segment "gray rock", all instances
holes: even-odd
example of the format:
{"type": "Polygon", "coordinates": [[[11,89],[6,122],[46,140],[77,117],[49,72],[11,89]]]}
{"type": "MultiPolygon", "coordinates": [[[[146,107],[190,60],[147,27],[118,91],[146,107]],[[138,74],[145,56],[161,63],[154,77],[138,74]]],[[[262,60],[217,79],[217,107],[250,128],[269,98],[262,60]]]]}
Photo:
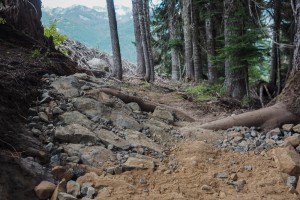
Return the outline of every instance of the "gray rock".
{"type": "Polygon", "coordinates": [[[233,183],[233,184],[238,192],[242,190],[244,187],[246,183],[246,181],[244,180],[239,180],[234,182],[233,183]]]}
{"type": "Polygon", "coordinates": [[[115,167],[108,167],[106,170],[106,172],[113,175],[114,173],[114,171],[115,167]]]}
{"type": "Polygon", "coordinates": [[[252,171],[252,169],[253,169],[251,165],[246,165],[248,166],[244,166],[244,169],[247,171],[252,171]]]}
{"type": "Polygon", "coordinates": [[[55,107],[52,112],[53,114],[58,115],[63,113],[64,112],[61,108],[57,107],[55,107]]]}
{"type": "Polygon", "coordinates": [[[64,96],[69,98],[74,97],[78,97],[79,95],[79,90],[81,86],[81,85],[78,80],[78,79],[72,76],[67,76],[69,77],[61,77],[54,81],[51,85],[59,94],[63,94],[64,96]]]}
{"type": "Polygon", "coordinates": [[[38,115],[42,122],[43,121],[48,123],[49,121],[48,115],[47,114],[43,112],[39,112],[38,115]]]}
{"type": "Polygon", "coordinates": [[[142,125],[137,122],[134,118],[127,116],[126,116],[119,114],[118,116],[117,114],[116,125],[119,128],[123,128],[130,129],[138,131],[142,129],[142,125]]]}
{"type": "Polygon", "coordinates": [[[153,117],[157,119],[167,121],[169,123],[170,123],[174,122],[175,118],[174,120],[174,115],[172,113],[161,107],[157,106],[154,111],[153,113],[153,117]]]}
{"type": "Polygon", "coordinates": [[[71,180],[67,182],[67,187],[66,185],[67,193],[72,195],[75,197],[76,197],[80,195],[80,184],[72,180],[71,180]]]}
{"type": "Polygon", "coordinates": [[[82,195],[86,195],[89,187],[92,187],[93,183],[91,182],[85,182],[87,183],[83,183],[81,189],[81,193],[82,195]]]}
{"type": "Polygon", "coordinates": [[[80,157],[81,160],[83,164],[90,165],[95,167],[99,167],[103,166],[105,162],[109,161],[113,161],[116,159],[113,153],[109,150],[101,146],[87,146],[79,144],[66,144],[68,145],[63,145],[65,151],[70,157],[75,156],[80,157]]]}
{"type": "Polygon", "coordinates": [[[141,110],[140,106],[136,103],[134,102],[130,102],[132,103],[128,103],[127,106],[134,112],[140,112],[141,110]]]}
{"type": "Polygon", "coordinates": [[[106,116],[110,115],[110,109],[108,108],[102,103],[93,99],[84,97],[80,97],[80,98],[73,99],[73,103],[74,107],[82,113],[83,113],[91,119],[97,116],[106,116]]]}
{"type": "Polygon", "coordinates": [[[155,151],[162,153],[163,149],[161,146],[155,143],[150,139],[143,134],[137,131],[127,130],[125,133],[125,137],[127,141],[132,145],[130,146],[137,147],[146,147],[155,151]]]}
{"type": "Polygon", "coordinates": [[[67,157],[66,160],[68,162],[75,163],[79,163],[80,159],[78,156],[70,156],[72,157],[67,157]]]}
{"type": "Polygon", "coordinates": [[[104,129],[99,129],[101,130],[95,130],[94,132],[97,138],[101,140],[104,144],[108,145],[110,144],[118,148],[120,148],[126,150],[130,148],[130,143],[127,141],[121,138],[112,132],[104,129]]]}
{"type": "Polygon", "coordinates": [[[77,200],[77,198],[71,195],[66,193],[60,192],[58,195],[58,200],[77,200]]]}
{"type": "Polygon", "coordinates": [[[38,136],[42,134],[43,133],[39,130],[35,128],[34,128],[30,131],[32,132],[34,136],[38,136]]]}
{"type": "Polygon", "coordinates": [[[71,112],[67,112],[59,116],[59,119],[63,121],[65,123],[69,125],[72,124],[78,124],[88,128],[91,127],[92,123],[86,116],[77,111],[73,111],[71,112]]]}
{"type": "Polygon", "coordinates": [[[217,173],[213,176],[216,178],[219,178],[223,179],[228,178],[228,174],[224,172],[219,172],[221,173],[217,173]]]}
{"type": "Polygon", "coordinates": [[[300,153],[300,145],[298,146],[297,146],[295,150],[299,153],[300,153]]]}
{"type": "Polygon", "coordinates": [[[295,187],[297,182],[297,178],[294,176],[289,176],[287,179],[286,185],[289,187],[295,187]]]}
{"type": "Polygon", "coordinates": [[[96,192],[95,188],[91,187],[88,187],[86,197],[89,198],[93,198],[93,197],[96,192]]]}
{"type": "Polygon", "coordinates": [[[251,136],[253,137],[257,137],[257,132],[253,130],[251,132],[251,136]]]}
{"type": "Polygon", "coordinates": [[[277,129],[274,129],[270,131],[266,134],[266,136],[268,139],[272,137],[273,136],[277,135],[281,135],[282,134],[279,128],[275,128],[277,129]]]}
{"type": "Polygon", "coordinates": [[[59,155],[55,155],[51,157],[50,160],[50,165],[55,166],[61,165],[60,164],[60,160],[59,155]]]}
{"type": "Polygon", "coordinates": [[[53,150],[54,144],[50,142],[51,143],[48,143],[45,147],[45,149],[49,152],[51,152],[53,150]]]}
{"type": "Polygon", "coordinates": [[[95,134],[88,129],[78,124],[72,124],[70,125],[65,126],[67,127],[63,127],[61,126],[56,128],[55,133],[55,138],[61,141],[71,143],[90,143],[88,142],[95,143],[98,139],[95,134]]]}

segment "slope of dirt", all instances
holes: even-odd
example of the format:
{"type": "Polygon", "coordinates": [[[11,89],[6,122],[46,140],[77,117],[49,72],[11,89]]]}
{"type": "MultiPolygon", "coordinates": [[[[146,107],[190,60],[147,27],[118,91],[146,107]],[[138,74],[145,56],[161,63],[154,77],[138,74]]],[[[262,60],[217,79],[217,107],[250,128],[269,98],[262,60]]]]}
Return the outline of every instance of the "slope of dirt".
{"type": "Polygon", "coordinates": [[[22,160],[21,156],[32,156],[36,158],[36,161],[43,163],[47,162],[48,157],[40,142],[31,135],[25,128],[28,106],[36,99],[40,83],[40,77],[46,73],[57,73],[61,75],[73,73],[76,71],[76,66],[61,54],[55,51],[44,54],[48,51],[43,46],[39,46],[37,42],[20,33],[16,32],[7,25],[0,25],[0,32],[0,102],[0,164],[1,168],[0,173],[0,191],[1,195],[0,199],[34,199],[32,189],[37,181],[47,177],[36,177],[38,169],[33,170],[26,166],[29,162],[22,160]]]}

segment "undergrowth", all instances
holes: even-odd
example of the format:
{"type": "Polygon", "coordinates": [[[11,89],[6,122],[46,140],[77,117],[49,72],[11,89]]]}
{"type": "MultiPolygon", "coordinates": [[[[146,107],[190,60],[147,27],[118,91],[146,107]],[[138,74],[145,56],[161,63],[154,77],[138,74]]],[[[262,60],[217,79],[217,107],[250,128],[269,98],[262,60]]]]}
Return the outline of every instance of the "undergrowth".
{"type": "Polygon", "coordinates": [[[195,86],[187,86],[185,90],[186,92],[191,94],[195,97],[197,101],[208,101],[215,100],[219,97],[223,96],[225,93],[223,86],[219,84],[216,84],[212,85],[205,81],[204,81],[200,83],[199,83],[195,86]]]}

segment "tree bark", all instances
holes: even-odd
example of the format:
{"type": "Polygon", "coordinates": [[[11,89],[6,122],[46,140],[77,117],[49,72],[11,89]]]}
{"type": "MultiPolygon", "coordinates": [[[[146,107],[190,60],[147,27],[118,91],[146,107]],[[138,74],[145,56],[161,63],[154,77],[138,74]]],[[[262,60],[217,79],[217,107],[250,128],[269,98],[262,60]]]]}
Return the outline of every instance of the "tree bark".
{"type": "MultiPolygon", "coordinates": [[[[280,15],[281,5],[281,0],[274,0],[274,4],[273,11],[274,9],[274,14],[273,21],[274,19],[273,32],[272,52],[271,57],[271,66],[270,79],[270,83],[274,85],[274,86],[277,85],[278,76],[279,76],[278,72],[280,68],[280,56],[279,45],[278,45],[280,38],[280,27],[281,19],[280,15]]],[[[277,86],[280,87],[280,85],[277,86]]]]}
{"type": "Polygon", "coordinates": [[[135,40],[137,56],[137,66],[136,73],[144,77],[146,72],[145,62],[141,38],[141,32],[139,22],[139,15],[138,4],[137,0],[132,0],[132,9],[134,26],[135,40]]]}
{"type": "Polygon", "coordinates": [[[212,7],[211,3],[207,3],[206,6],[206,12],[209,13],[205,20],[206,36],[207,57],[208,79],[209,83],[214,84],[218,83],[219,81],[218,77],[219,79],[218,69],[214,65],[212,59],[215,55],[215,35],[213,25],[213,20],[211,15],[212,7]]]}
{"type": "MultiPolygon", "coordinates": [[[[242,98],[246,95],[247,89],[246,91],[247,82],[246,75],[247,75],[246,71],[246,67],[241,60],[238,55],[230,52],[226,55],[225,64],[225,88],[227,95],[236,98],[242,98]]],[[[234,45],[238,44],[237,38],[243,35],[243,20],[240,14],[241,10],[239,10],[239,0],[224,0],[224,27],[225,43],[225,47],[231,48],[229,47],[235,48],[234,45]]]]}
{"type": "Polygon", "coordinates": [[[194,81],[194,77],[193,58],[193,50],[192,39],[191,20],[191,14],[190,10],[191,6],[191,0],[182,0],[182,15],[183,23],[184,41],[185,59],[186,79],[189,83],[189,81],[194,81]]]}
{"type": "Polygon", "coordinates": [[[177,47],[174,43],[178,42],[177,41],[176,26],[176,20],[174,20],[176,16],[175,11],[176,13],[176,2],[173,0],[169,0],[168,3],[168,25],[170,33],[171,52],[172,71],[172,80],[178,80],[179,78],[179,53],[177,47]]]}
{"type": "Polygon", "coordinates": [[[115,11],[114,2],[113,0],[106,0],[108,13],[109,23],[110,28],[111,40],[113,56],[113,63],[112,76],[117,78],[120,80],[122,80],[122,65],[120,49],[118,33],[116,17],[115,11]]]}
{"type": "Polygon", "coordinates": [[[198,6],[195,0],[193,0],[192,9],[192,31],[193,49],[193,60],[194,72],[194,76],[195,82],[199,82],[198,81],[203,79],[203,74],[201,58],[200,38],[200,30],[199,32],[200,22],[199,11],[198,6]]]}

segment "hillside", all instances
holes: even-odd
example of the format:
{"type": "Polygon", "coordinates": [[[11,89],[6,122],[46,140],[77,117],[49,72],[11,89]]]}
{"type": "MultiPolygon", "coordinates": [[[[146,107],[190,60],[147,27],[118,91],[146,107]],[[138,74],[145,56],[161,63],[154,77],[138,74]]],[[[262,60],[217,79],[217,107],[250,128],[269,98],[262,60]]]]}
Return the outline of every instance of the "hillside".
{"type": "MultiPolygon", "coordinates": [[[[52,20],[57,19],[58,21],[58,28],[63,34],[67,35],[70,39],[77,40],[81,42],[90,47],[97,48],[109,53],[111,53],[111,46],[109,26],[106,8],[96,7],[92,9],[87,7],[78,5],[67,8],[43,8],[42,11],[43,12],[42,23],[46,25],[52,20]]],[[[133,21],[132,20],[131,9],[126,7],[117,7],[116,11],[117,15],[119,34],[121,50],[122,57],[132,62],[135,62],[136,58],[135,48],[132,42],[134,41],[133,21]]]]}

